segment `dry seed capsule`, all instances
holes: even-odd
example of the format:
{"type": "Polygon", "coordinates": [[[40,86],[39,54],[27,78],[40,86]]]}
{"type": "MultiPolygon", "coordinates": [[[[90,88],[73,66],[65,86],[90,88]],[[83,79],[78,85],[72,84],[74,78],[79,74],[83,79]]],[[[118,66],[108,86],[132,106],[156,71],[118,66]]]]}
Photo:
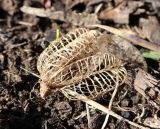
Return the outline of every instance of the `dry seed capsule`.
{"type": "Polygon", "coordinates": [[[104,70],[107,71],[112,70],[112,68],[118,68],[123,66],[123,63],[117,58],[113,55],[108,53],[103,53],[105,54],[98,54],[91,56],[86,57],[82,59],[80,59],[70,64],[65,67],[61,68],[57,71],[55,72],[56,76],[54,77],[50,76],[51,78],[49,79],[53,85],[57,85],[57,84],[61,87],[68,85],[74,82],[74,83],[78,82],[87,77],[88,77],[93,74],[98,73],[104,70]]]}
{"type": "Polygon", "coordinates": [[[79,82],[75,83],[73,83],[67,86],[62,88],[61,90],[62,92],[67,98],[72,99],[77,99],[73,96],[70,96],[67,91],[68,89],[80,94],[86,96],[91,99],[97,98],[97,96],[99,96],[106,92],[111,90],[115,88],[117,84],[117,80],[119,85],[123,84],[126,78],[127,74],[127,72],[125,68],[124,67],[120,67],[118,70],[113,68],[113,69],[108,71],[106,70],[100,72],[95,74],[92,74],[88,77],[79,82]]]}
{"type": "Polygon", "coordinates": [[[116,84],[117,78],[118,76],[119,85],[120,85],[125,81],[127,73],[124,67],[123,68],[123,63],[113,55],[111,54],[106,53],[104,54],[99,54],[87,57],[76,61],[63,68],[56,71],[56,75],[55,77],[51,77],[48,81],[48,85],[42,83],[41,89],[41,95],[44,96],[46,91],[42,90],[46,88],[42,87],[45,85],[49,88],[52,89],[61,88],[62,92],[68,97],[66,90],[67,89],[71,89],[74,91],[87,96],[93,98],[102,93],[110,89],[110,88],[114,88],[116,84]]]}
{"type": "Polygon", "coordinates": [[[95,98],[99,95],[115,87],[118,80],[118,85],[119,85],[123,84],[127,76],[127,72],[125,68],[123,66],[124,64],[117,58],[114,55],[107,53],[103,54],[100,54],[87,57],[77,61],[71,64],[65,68],[56,76],[54,85],[55,84],[57,83],[64,88],[61,89],[65,96],[69,98],[70,99],[74,99],[74,96],[69,96],[67,93],[67,89],[69,89],[86,96],[91,98],[95,98]]]}
{"type": "Polygon", "coordinates": [[[98,51],[96,47],[95,48],[96,40],[96,39],[101,33],[95,30],[88,30],[84,28],[81,28],[67,34],[66,36],[62,37],[58,43],[54,42],[51,43],[41,54],[38,60],[37,64],[37,68],[40,73],[42,81],[46,81],[51,79],[55,77],[56,75],[56,71],[71,63],[72,62],[84,57],[91,55],[92,55],[98,51]]]}

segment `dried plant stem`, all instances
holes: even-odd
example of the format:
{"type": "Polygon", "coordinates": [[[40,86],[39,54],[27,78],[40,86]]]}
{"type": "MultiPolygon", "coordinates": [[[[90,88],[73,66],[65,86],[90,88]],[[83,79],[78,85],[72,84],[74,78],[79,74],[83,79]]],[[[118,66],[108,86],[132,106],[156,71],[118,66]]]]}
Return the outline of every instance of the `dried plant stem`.
{"type": "Polygon", "coordinates": [[[22,67],[19,68],[27,72],[28,73],[29,73],[36,77],[40,79],[40,76],[32,72],[31,72],[28,70],[22,67]]]}
{"type": "MultiPolygon", "coordinates": [[[[111,110],[112,104],[118,89],[119,83],[118,75],[117,74],[116,81],[116,85],[112,95],[112,97],[109,103],[109,107],[108,105],[109,110],[111,110]]],[[[107,114],[105,118],[105,120],[103,124],[101,129],[104,129],[108,121],[109,117],[110,114],[107,114]]]]}
{"type": "Polygon", "coordinates": [[[21,21],[17,21],[18,24],[27,26],[31,26],[31,28],[34,24],[29,22],[21,21]]]}
{"type": "Polygon", "coordinates": [[[128,123],[133,126],[137,127],[141,129],[150,129],[145,127],[144,127],[128,120],[117,114],[107,108],[92,100],[88,99],[88,98],[73,91],[68,89],[64,89],[67,90],[64,92],[66,92],[72,96],[76,97],[77,99],[82,101],[90,105],[91,105],[97,109],[98,109],[104,112],[117,118],[117,119],[122,120],[128,123]]]}
{"type": "Polygon", "coordinates": [[[51,19],[57,20],[58,19],[64,21],[64,13],[61,11],[52,11],[46,10],[42,8],[37,8],[26,6],[22,6],[20,9],[22,12],[33,15],[41,17],[49,17],[51,19]]]}
{"type": "Polygon", "coordinates": [[[27,44],[25,41],[24,43],[14,44],[9,44],[5,45],[10,48],[8,49],[11,49],[22,46],[27,44]]]}
{"type": "Polygon", "coordinates": [[[86,110],[88,123],[88,127],[90,127],[90,114],[89,110],[89,106],[86,102],[86,110]]]}
{"type": "Polygon", "coordinates": [[[130,41],[136,45],[139,45],[143,47],[147,48],[156,52],[160,53],[160,45],[159,47],[158,43],[152,43],[142,39],[132,32],[131,31],[127,31],[119,30],[115,28],[109,26],[96,24],[94,25],[90,25],[93,27],[98,27],[106,30],[114,34],[122,37],[130,41]]]}

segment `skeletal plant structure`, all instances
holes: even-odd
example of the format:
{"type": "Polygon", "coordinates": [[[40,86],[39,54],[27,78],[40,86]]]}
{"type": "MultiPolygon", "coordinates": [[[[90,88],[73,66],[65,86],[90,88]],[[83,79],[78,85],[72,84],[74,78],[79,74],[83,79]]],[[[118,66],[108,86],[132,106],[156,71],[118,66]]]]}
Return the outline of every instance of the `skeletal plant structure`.
{"type": "Polygon", "coordinates": [[[85,28],[80,28],[70,32],[64,36],[62,36],[58,42],[54,41],[42,52],[38,59],[37,68],[40,74],[41,79],[40,88],[40,93],[42,97],[45,97],[50,90],[61,91],[67,98],[71,99],[75,99],[75,97],[68,94],[66,88],[92,99],[105,92],[114,88],[118,82],[119,85],[123,84],[127,76],[127,72],[122,61],[113,55],[106,51],[107,43],[109,41],[99,40],[106,35],[103,35],[100,31],[94,30],[89,30],[85,28]]]}

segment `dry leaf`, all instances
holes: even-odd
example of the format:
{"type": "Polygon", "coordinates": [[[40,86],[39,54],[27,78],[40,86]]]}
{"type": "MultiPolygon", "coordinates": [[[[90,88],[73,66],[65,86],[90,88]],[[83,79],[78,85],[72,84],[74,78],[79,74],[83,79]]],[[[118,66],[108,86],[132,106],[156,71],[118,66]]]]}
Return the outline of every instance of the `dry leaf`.
{"type": "Polygon", "coordinates": [[[121,7],[122,5],[119,6],[113,9],[108,11],[108,8],[100,13],[99,18],[105,20],[111,20],[115,22],[116,23],[124,24],[128,24],[129,22],[129,15],[132,11],[131,10],[127,8],[125,9],[121,9],[121,7]]]}
{"type": "Polygon", "coordinates": [[[89,25],[99,23],[99,21],[96,14],[93,13],[91,14],[83,12],[84,13],[77,13],[74,11],[72,12],[68,14],[67,13],[67,18],[68,22],[69,22],[74,25],[77,26],[83,26],[88,27],[89,25]]]}
{"type": "Polygon", "coordinates": [[[64,12],[62,11],[58,11],[46,10],[42,8],[37,8],[26,6],[24,6],[20,8],[21,11],[25,13],[41,17],[47,17],[51,19],[63,21],[65,20],[64,17],[64,12]]]}
{"type": "Polygon", "coordinates": [[[142,2],[138,2],[124,1],[124,2],[120,4],[116,7],[112,7],[114,8],[110,10],[107,9],[109,8],[107,8],[100,13],[99,18],[105,20],[111,20],[115,22],[116,23],[125,24],[129,24],[129,18],[130,14],[134,12],[137,8],[143,5],[143,3],[142,2]]]}
{"type": "Polygon", "coordinates": [[[155,17],[150,17],[148,21],[148,19],[145,19],[141,18],[140,21],[140,27],[142,27],[142,31],[147,39],[148,39],[152,42],[156,43],[160,45],[160,25],[157,20],[158,19],[153,18],[155,17]]]}

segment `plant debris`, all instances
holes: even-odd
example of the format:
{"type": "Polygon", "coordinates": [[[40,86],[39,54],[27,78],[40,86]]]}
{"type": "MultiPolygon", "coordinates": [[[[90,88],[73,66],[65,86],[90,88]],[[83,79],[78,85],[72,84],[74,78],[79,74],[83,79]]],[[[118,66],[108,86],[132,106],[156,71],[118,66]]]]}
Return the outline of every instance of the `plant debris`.
{"type": "MultiPolygon", "coordinates": [[[[160,103],[159,98],[160,62],[159,58],[160,50],[160,35],[159,31],[160,7],[160,0],[143,0],[139,1],[135,0],[82,0],[39,0],[26,0],[22,1],[10,0],[4,0],[0,2],[0,92],[0,129],[15,129],[19,128],[28,129],[38,129],[42,128],[49,129],[51,128],[62,129],[68,128],[73,129],[87,128],[89,127],[94,129],[103,127],[109,129],[125,128],[126,129],[133,129],[137,127],[144,128],[159,128],[159,121],[160,117],[159,112],[160,103]],[[116,85],[114,77],[111,82],[111,86],[106,92],[99,95],[93,99],[90,92],[81,97],[90,96],[86,100],[95,104],[89,107],[90,117],[88,117],[88,110],[86,113],[86,107],[85,103],[76,99],[76,101],[69,100],[60,90],[50,90],[51,94],[46,95],[45,100],[41,98],[40,89],[40,74],[37,68],[37,61],[40,54],[48,48],[51,44],[55,44],[60,47],[59,40],[65,38],[66,34],[78,28],[87,28],[87,32],[93,30],[101,33],[92,40],[88,38],[89,42],[96,44],[95,46],[88,45],[84,50],[81,56],[77,55],[83,47],[79,47],[77,51],[71,55],[76,57],[70,59],[66,65],[59,61],[60,57],[58,57],[53,61],[58,61],[53,72],[50,72],[49,77],[56,75],[56,71],[60,70],[58,66],[66,67],[63,73],[70,73],[67,66],[72,65],[71,69],[80,60],[86,61],[87,57],[100,57],[96,59],[102,59],[103,56],[98,56],[97,51],[93,50],[91,53],[87,53],[92,48],[100,50],[102,55],[108,53],[117,60],[121,60],[119,71],[126,69],[127,77],[120,85],[116,85]],[[104,109],[102,112],[96,108],[97,104],[104,109]],[[95,25],[102,27],[93,27],[95,25]],[[109,28],[105,30],[106,26],[109,28]]],[[[67,95],[72,92],[84,93],[87,87],[81,84],[84,90],[80,91],[78,85],[68,87],[67,95]]],[[[95,78],[90,77],[98,86],[99,77],[97,74],[95,78]]],[[[115,67],[113,67],[111,73],[111,69],[106,72],[114,76],[115,74],[115,67]]],[[[95,67],[91,63],[86,68],[97,71],[95,67]]],[[[113,58],[109,58],[113,65],[113,58]]],[[[44,58],[44,63],[48,58],[44,58]]],[[[100,90],[96,88],[92,91],[100,90]]],[[[88,70],[82,70],[86,73],[88,70]]],[[[56,76],[58,80],[60,76],[56,76]]],[[[103,85],[101,89],[105,87],[103,85]]]]}

